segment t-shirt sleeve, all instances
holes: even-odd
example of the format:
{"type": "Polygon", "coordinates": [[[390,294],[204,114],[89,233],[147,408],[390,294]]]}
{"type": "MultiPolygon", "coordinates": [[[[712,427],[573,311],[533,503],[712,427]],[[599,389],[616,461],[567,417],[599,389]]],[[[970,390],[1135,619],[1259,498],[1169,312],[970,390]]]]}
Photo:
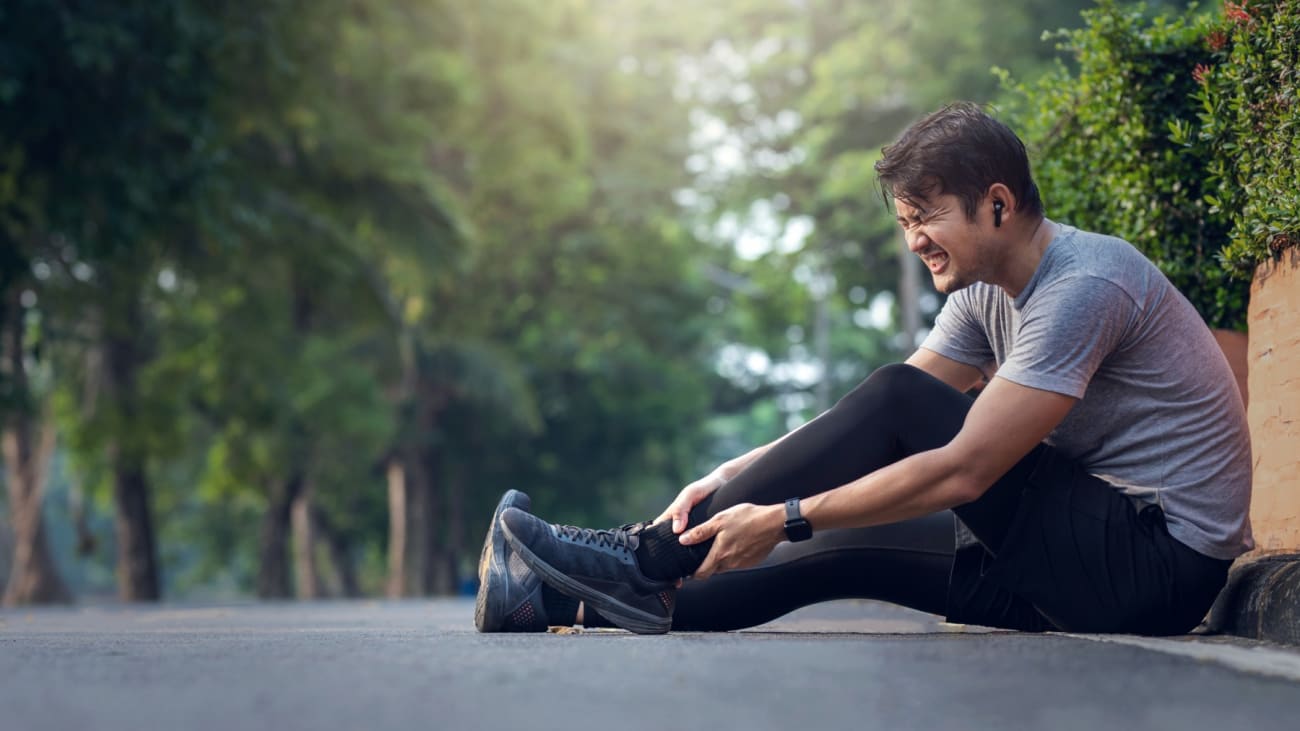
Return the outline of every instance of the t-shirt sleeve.
{"type": "Polygon", "coordinates": [[[997,372],[998,376],[1021,385],[1054,392],[1082,399],[1091,379],[1106,358],[1120,347],[1137,316],[1137,305],[1121,288],[1103,279],[1086,275],[1059,280],[1035,295],[1022,311],[1014,348],[997,372]]]}
{"type": "Polygon", "coordinates": [[[986,331],[977,314],[977,303],[973,295],[974,287],[968,287],[950,295],[936,318],[934,327],[923,342],[921,347],[958,362],[984,370],[994,361],[994,354],[986,331]]]}

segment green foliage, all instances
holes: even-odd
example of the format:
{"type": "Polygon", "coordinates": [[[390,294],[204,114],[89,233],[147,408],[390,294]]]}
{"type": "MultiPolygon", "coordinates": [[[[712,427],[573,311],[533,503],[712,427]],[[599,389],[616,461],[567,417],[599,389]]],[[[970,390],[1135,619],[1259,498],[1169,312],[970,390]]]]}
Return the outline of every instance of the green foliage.
{"type": "MultiPolygon", "coordinates": [[[[699,33],[709,40],[687,66],[700,143],[688,163],[697,174],[686,206],[703,238],[716,243],[710,270],[729,274],[709,302],[718,319],[713,331],[729,377],[748,393],[728,399],[727,408],[744,409],[755,427],[723,440],[731,454],[785,432],[791,424],[814,415],[876,367],[909,354],[916,347],[898,334],[900,265],[905,252],[897,226],[879,195],[872,166],[882,148],[916,117],[954,99],[989,100],[997,91],[994,64],[1032,75],[1056,53],[1040,40],[1042,29],[1075,23],[1085,2],[1030,0],[1013,3],[947,0],[918,4],[829,0],[789,3],[766,0],[730,0],[708,4],[715,17],[699,33]],[[767,363],[767,368],[734,367],[725,361],[767,363]]],[[[923,298],[922,320],[936,312],[941,300],[932,291],[923,298]]]]}
{"type": "MultiPolygon", "coordinates": [[[[217,28],[200,3],[123,3],[94,8],[64,8],[40,1],[16,0],[0,10],[0,302],[0,308],[16,304],[15,290],[37,295],[41,310],[26,307],[28,316],[43,323],[38,336],[26,344],[33,359],[50,359],[58,342],[91,337],[90,329],[97,320],[106,332],[128,318],[90,318],[91,309],[129,305],[135,294],[136,268],[187,238],[179,229],[192,218],[197,183],[215,163],[216,155],[202,142],[211,129],[204,108],[216,85],[210,53],[217,28]]],[[[25,404],[26,398],[0,383],[0,407],[25,404]]],[[[112,404],[103,404],[104,430],[112,429],[112,404]]]]}
{"type": "MultiPolygon", "coordinates": [[[[388,524],[384,469],[395,454],[415,454],[432,481],[437,551],[471,558],[481,525],[502,489],[521,486],[547,517],[598,524],[648,516],[703,469],[782,432],[819,397],[831,397],[908,347],[863,315],[890,307],[900,253],[896,231],[870,180],[874,155],[909,119],[955,97],[987,99],[995,92],[994,62],[1028,75],[1054,53],[1037,39],[1040,28],[1073,22],[1079,3],[946,1],[921,9],[884,2],[728,0],[665,12],[657,0],[427,0],[413,4],[350,0],[55,4],[16,0],[0,8],[0,292],[31,290],[29,351],[47,362],[68,457],[98,512],[109,512],[114,454],[131,453],[148,469],[169,593],[249,591],[259,570],[259,530],[291,484],[310,483],[313,502],[368,592],[381,588],[388,524]],[[737,253],[737,239],[767,242],[769,251],[737,253]],[[104,366],[109,351],[129,355],[115,374],[104,366]]],[[[0,387],[5,405],[25,398],[0,387]]]]}
{"type": "Polygon", "coordinates": [[[1074,53],[1078,71],[1061,66],[1035,83],[1014,87],[1008,106],[1012,124],[1027,142],[1049,216],[1073,225],[1125,238],[1144,252],[1170,279],[1213,327],[1234,327],[1244,320],[1247,288],[1229,277],[1218,257],[1232,225],[1226,216],[1208,205],[1204,197],[1214,189],[1205,172],[1212,151],[1206,143],[1175,138],[1170,132],[1196,114],[1194,68],[1208,57],[1203,39],[1213,20],[1205,14],[1150,18],[1143,7],[1127,8],[1108,0],[1084,14],[1086,27],[1060,35],[1062,46],[1074,53]]]}
{"type": "Polygon", "coordinates": [[[1075,225],[1127,238],[1153,260],[1213,327],[1241,328],[1244,324],[1250,273],[1274,251],[1294,243],[1300,227],[1300,189],[1295,184],[1300,138],[1297,134],[1296,73],[1300,4],[1288,2],[1250,4],[1249,11],[1228,3],[1225,19],[1194,11],[1178,17],[1148,16],[1143,7],[1127,8],[1108,0],[1085,14],[1087,27],[1061,35],[1062,45],[1075,53],[1077,71],[1062,67],[1035,83],[1012,86],[1008,106],[1014,126],[1021,130],[1036,160],[1036,172],[1050,214],[1075,225]]]}
{"type": "Polygon", "coordinates": [[[1204,36],[1210,56],[1195,74],[1203,81],[1193,97],[1201,105],[1196,116],[1200,123],[1181,127],[1178,134],[1190,144],[1208,146],[1211,153],[1208,170],[1214,188],[1205,196],[1212,214],[1226,217],[1232,226],[1228,243],[1222,252],[1225,263],[1234,272],[1247,277],[1254,267],[1284,249],[1300,244],[1300,117],[1300,80],[1300,3],[1296,0],[1264,0],[1238,5],[1226,3],[1224,21],[1204,36]]]}
{"type": "MultiPolygon", "coordinates": [[[[203,3],[125,3],[69,7],[17,0],[0,10],[0,156],[5,162],[0,185],[0,248],[3,259],[0,298],[8,303],[16,290],[22,293],[27,321],[40,323],[39,333],[25,342],[24,360],[53,375],[54,409],[61,423],[60,443],[70,449],[81,480],[98,505],[108,504],[113,465],[176,455],[186,447],[172,426],[183,408],[169,391],[149,389],[143,369],[156,356],[157,323],[150,296],[159,266],[194,243],[194,221],[203,181],[219,163],[209,106],[218,84],[214,64],[219,25],[203,3]]],[[[35,400],[50,395],[33,390],[35,400]]]]}
{"type": "Polygon", "coordinates": [[[717,384],[706,368],[701,283],[692,271],[699,255],[698,243],[682,229],[670,192],[690,182],[680,163],[689,126],[685,108],[673,101],[675,51],[650,42],[672,27],[651,2],[578,0],[544,5],[515,1],[462,8],[462,47],[472,85],[444,155],[461,164],[448,173],[473,238],[453,281],[439,281],[423,309],[423,325],[441,334],[431,345],[442,351],[453,343],[497,356],[490,360],[498,385],[472,389],[468,374],[445,380],[451,399],[432,441],[443,454],[492,454],[492,459],[446,460],[441,471],[450,483],[464,485],[472,515],[486,517],[503,487],[526,485],[539,510],[574,521],[607,522],[666,499],[693,475],[697,455],[691,449],[709,408],[708,389],[717,384]],[[526,19],[533,32],[492,20],[501,13],[526,19]]]}

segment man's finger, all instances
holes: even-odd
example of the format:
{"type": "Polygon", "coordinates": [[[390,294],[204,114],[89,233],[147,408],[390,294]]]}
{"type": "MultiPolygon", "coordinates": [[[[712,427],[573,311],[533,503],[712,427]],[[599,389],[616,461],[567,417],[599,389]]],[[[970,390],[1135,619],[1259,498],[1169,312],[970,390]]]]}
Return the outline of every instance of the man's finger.
{"type": "Polygon", "coordinates": [[[680,533],[686,529],[688,523],[690,508],[684,505],[678,507],[673,517],[673,522],[672,527],[674,533],[680,533]]]}
{"type": "Polygon", "coordinates": [[[693,545],[707,540],[714,537],[720,531],[721,525],[716,516],[704,523],[683,533],[679,538],[679,542],[683,545],[693,545]]]}

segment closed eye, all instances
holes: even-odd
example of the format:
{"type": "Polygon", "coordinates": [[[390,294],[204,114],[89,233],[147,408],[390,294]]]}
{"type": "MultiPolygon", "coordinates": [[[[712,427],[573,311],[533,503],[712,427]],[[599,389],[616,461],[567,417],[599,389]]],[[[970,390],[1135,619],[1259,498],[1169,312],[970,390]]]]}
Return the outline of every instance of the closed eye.
{"type": "Polygon", "coordinates": [[[916,227],[925,223],[928,219],[921,216],[915,216],[908,218],[897,216],[896,219],[900,226],[905,230],[909,231],[916,227]]]}

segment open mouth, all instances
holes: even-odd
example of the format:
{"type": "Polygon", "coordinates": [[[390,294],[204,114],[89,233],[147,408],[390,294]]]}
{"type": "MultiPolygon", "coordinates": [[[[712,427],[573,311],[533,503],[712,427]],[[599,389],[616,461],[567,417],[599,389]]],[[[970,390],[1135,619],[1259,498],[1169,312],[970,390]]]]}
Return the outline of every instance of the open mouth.
{"type": "Polygon", "coordinates": [[[949,255],[941,250],[935,250],[931,252],[923,255],[920,257],[932,274],[940,274],[945,270],[949,262],[949,255]]]}

